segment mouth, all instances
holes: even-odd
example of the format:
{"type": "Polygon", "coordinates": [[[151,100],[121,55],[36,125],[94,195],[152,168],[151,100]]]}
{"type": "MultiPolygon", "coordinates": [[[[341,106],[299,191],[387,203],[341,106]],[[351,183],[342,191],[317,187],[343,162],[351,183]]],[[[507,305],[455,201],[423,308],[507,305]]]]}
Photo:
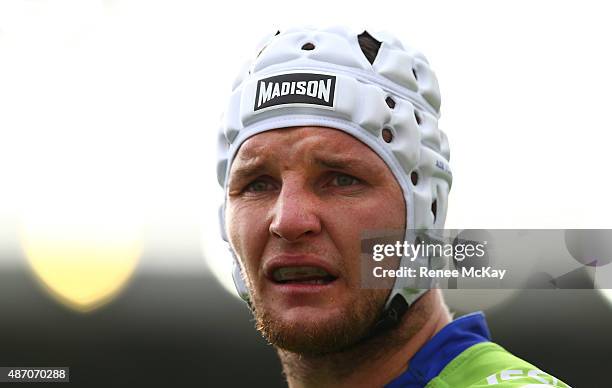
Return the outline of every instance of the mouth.
{"type": "Polygon", "coordinates": [[[271,279],[274,283],[279,284],[311,285],[326,285],[331,283],[337,279],[337,277],[329,273],[323,268],[315,266],[285,266],[273,269],[271,275],[271,279]]]}
{"type": "Polygon", "coordinates": [[[314,291],[335,284],[340,277],[340,273],[333,264],[323,258],[311,255],[299,255],[283,254],[273,258],[265,263],[263,268],[265,277],[272,283],[278,286],[285,291],[314,291]]]}

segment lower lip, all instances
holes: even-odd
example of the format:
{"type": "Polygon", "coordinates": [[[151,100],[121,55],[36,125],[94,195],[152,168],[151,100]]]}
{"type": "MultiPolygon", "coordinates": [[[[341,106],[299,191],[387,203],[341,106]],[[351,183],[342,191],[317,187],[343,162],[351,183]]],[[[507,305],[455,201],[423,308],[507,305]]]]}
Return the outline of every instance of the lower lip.
{"type": "Polygon", "coordinates": [[[315,293],[322,292],[333,287],[337,283],[337,279],[325,284],[318,284],[296,283],[279,283],[271,282],[276,289],[282,292],[291,293],[315,293]]]}

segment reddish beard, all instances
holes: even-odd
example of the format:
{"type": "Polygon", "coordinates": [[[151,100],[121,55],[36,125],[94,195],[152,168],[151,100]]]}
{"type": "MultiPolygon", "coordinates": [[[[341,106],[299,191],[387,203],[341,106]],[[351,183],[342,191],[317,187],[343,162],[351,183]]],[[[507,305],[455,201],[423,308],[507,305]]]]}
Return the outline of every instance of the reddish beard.
{"type": "Polygon", "coordinates": [[[356,302],[347,304],[327,317],[314,317],[297,321],[293,320],[288,321],[272,311],[255,295],[253,305],[257,328],[271,344],[281,349],[300,354],[316,356],[339,352],[345,350],[358,343],[368,335],[381,315],[389,290],[361,290],[356,302]]]}

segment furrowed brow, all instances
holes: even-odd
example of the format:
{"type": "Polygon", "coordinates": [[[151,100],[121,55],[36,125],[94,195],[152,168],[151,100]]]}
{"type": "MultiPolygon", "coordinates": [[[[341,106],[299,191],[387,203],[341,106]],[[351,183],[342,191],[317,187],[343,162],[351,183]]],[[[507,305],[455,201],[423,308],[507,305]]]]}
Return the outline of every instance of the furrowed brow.
{"type": "Polygon", "coordinates": [[[332,156],[323,158],[317,157],[314,158],[314,162],[321,167],[333,169],[348,170],[362,170],[360,169],[368,170],[368,164],[363,162],[360,160],[352,158],[341,158],[332,156]]]}
{"type": "Polygon", "coordinates": [[[262,174],[266,170],[266,166],[264,162],[257,162],[244,164],[237,167],[230,172],[230,184],[233,182],[239,182],[250,179],[262,174]]]}

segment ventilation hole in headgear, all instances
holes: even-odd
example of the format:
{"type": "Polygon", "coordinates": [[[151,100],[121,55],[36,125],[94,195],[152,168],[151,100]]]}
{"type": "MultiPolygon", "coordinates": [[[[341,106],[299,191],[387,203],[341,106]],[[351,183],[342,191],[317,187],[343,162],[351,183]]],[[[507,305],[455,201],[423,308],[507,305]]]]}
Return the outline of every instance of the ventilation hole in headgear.
{"type": "Polygon", "coordinates": [[[309,43],[305,43],[301,48],[303,50],[309,51],[314,50],[315,46],[313,43],[307,42],[309,43]]]}
{"type": "Polygon", "coordinates": [[[383,140],[387,143],[390,143],[393,139],[393,135],[392,131],[388,128],[383,128],[382,131],[381,130],[383,140]]]}
{"type": "Polygon", "coordinates": [[[417,172],[416,171],[412,171],[410,175],[410,178],[413,185],[416,186],[418,183],[419,177],[417,172]]]}
{"type": "Polygon", "coordinates": [[[393,98],[389,97],[388,96],[385,100],[386,104],[390,107],[388,108],[394,109],[394,108],[396,104],[393,98]]]}
{"type": "Polygon", "coordinates": [[[435,200],[432,202],[431,209],[434,219],[434,223],[435,223],[437,216],[437,200],[435,200]]]}
{"type": "Polygon", "coordinates": [[[422,121],[420,113],[416,110],[414,110],[414,114],[417,124],[420,125],[422,121]]]}
{"type": "Polygon", "coordinates": [[[373,37],[366,31],[358,35],[358,41],[361,49],[368,61],[372,64],[377,56],[382,43],[373,37]]]}
{"type": "Polygon", "coordinates": [[[418,77],[415,69],[413,66],[412,71],[413,75],[416,81],[417,80],[418,82],[418,77]]]}

